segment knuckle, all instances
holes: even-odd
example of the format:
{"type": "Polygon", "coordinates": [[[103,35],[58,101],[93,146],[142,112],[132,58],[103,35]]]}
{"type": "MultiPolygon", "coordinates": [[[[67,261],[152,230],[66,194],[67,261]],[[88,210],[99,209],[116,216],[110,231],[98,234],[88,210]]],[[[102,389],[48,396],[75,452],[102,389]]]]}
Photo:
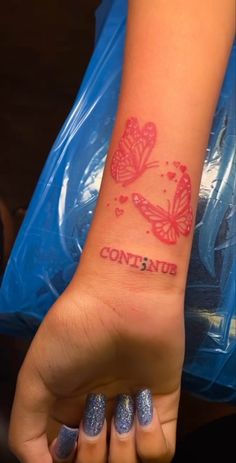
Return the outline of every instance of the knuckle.
{"type": "Polygon", "coordinates": [[[27,382],[26,378],[27,372],[26,364],[24,363],[21,367],[19,371],[17,376],[16,387],[16,392],[20,392],[22,395],[22,391],[25,391],[25,386],[27,382]]]}
{"type": "Polygon", "coordinates": [[[164,463],[171,463],[175,454],[175,449],[172,449],[171,451],[170,449],[166,455],[166,459],[164,463]]]}
{"type": "Polygon", "coordinates": [[[21,452],[20,450],[20,446],[15,437],[11,432],[9,432],[8,439],[8,447],[13,454],[18,457],[20,457],[21,452]]]}
{"type": "Polygon", "coordinates": [[[14,456],[18,458],[21,463],[29,463],[31,460],[29,456],[29,452],[27,446],[25,448],[23,443],[19,441],[13,436],[10,435],[8,438],[8,447],[14,456]]]}
{"type": "Polygon", "coordinates": [[[16,453],[15,450],[16,452],[16,447],[14,439],[10,433],[9,432],[8,439],[8,447],[11,451],[11,452],[15,454],[16,453]]]}
{"type": "Polygon", "coordinates": [[[176,448],[176,442],[172,442],[174,443],[167,443],[166,457],[166,461],[165,459],[164,463],[168,463],[172,462],[173,458],[175,454],[176,448]]]}
{"type": "Polygon", "coordinates": [[[7,438],[7,443],[8,447],[12,454],[16,456],[20,461],[21,463],[25,463],[27,462],[27,458],[28,450],[20,436],[20,430],[18,425],[16,425],[16,420],[17,419],[13,418],[11,420],[7,438]]]}
{"type": "Polygon", "coordinates": [[[97,450],[98,445],[100,445],[100,438],[86,438],[86,446],[89,451],[92,452],[97,450]]]}
{"type": "Polygon", "coordinates": [[[8,447],[13,454],[17,457],[19,458],[23,458],[22,447],[21,449],[21,444],[15,437],[12,433],[9,433],[8,438],[8,447]]]}
{"type": "Polygon", "coordinates": [[[127,433],[121,434],[117,433],[117,436],[116,436],[118,444],[123,447],[123,446],[127,446],[127,443],[128,445],[130,441],[133,436],[129,433],[127,433]]]}
{"type": "Polygon", "coordinates": [[[172,458],[170,458],[170,455],[163,451],[164,452],[160,452],[157,456],[156,454],[156,457],[160,463],[170,463],[172,460],[172,458]]]}
{"type": "Polygon", "coordinates": [[[138,454],[141,459],[142,460],[146,461],[147,460],[153,461],[157,461],[161,463],[169,463],[172,461],[172,457],[168,456],[166,450],[159,449],[158,451],[153,449],[153,451],[150,447],[144,446],[146,447],[142,446],[144,447],[138,448],[138,454]]]}

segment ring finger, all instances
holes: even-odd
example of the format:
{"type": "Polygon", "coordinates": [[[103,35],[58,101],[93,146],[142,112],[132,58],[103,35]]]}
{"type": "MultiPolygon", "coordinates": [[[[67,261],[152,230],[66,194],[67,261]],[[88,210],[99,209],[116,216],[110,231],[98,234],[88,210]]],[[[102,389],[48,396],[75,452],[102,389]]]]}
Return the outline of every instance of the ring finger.
{"type": "MultiPolygon", "coordinates": [[[[167,463],[171,461],[173,456],[170,452],[170,448],[169,446],[158,416],[157,411],[153,404],[152,392],[148,389],[143,389],[138,392],[135,398],[137,415],[136,418],[136,444],[137,452],[142,462],[143,463],[167,463]]],[[[171,423],[167,423],[168,429],[166,429],[168,435],[173,431],[175,432],[175,427],[173,427],[175,423],[169,422],[171,423]]]]}

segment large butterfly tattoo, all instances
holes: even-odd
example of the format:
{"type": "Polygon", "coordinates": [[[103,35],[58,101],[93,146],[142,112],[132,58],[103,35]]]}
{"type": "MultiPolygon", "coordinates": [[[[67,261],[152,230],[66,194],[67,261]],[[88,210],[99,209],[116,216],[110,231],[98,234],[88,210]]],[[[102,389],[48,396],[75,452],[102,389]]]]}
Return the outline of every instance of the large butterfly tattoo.
{"type": "Polygon", "coordinates": [[[181,177],[177,185],[172,204],[168,200],[168,209],[166,210],[158,205],[154,205],[138,193],[133,193],[132,198],[134,204],[140,212],[152,225],[152,231],[159,240],[167,244],[175,244],[180,235],[187,236],[190,232],[192,223],[191,194],[191,182],[188,174],[184,173],[181,177]]]}
{"type": "Polygon", "coordinates": [[[111,174],[114,180],[118,183],[120,183],[125,186],[133,182],[145,172],[148,168],[155,167],[159,165],[157,161],[147,163],[156,141],[156,128],[154,123],[150,122],[146,123],[142,129],[140,129],[137,118],[131,117],[133,118],[128,119],[125,128],[124,132],[119,142],[118,148],[113,155],[111,163],[111,174]]]}

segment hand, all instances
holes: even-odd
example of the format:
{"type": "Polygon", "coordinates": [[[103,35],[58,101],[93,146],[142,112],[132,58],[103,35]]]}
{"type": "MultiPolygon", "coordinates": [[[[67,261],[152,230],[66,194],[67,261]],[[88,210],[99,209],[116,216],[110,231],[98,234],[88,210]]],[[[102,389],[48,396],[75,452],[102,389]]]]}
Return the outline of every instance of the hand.
{"type": "MultiPolygon", "coordinates": [[[[106,430],[110,433],[112,413],[116,396],[121,393],[133,394],[141,388],[149,388],[154,395],[155,414],[154,415],[156,426],[160,423],[157,431],[162,437],[159,450],[164,459],[151,461],[170,461],[174,453],[176,425],[184,347],[183,294],[161,290],[151,291],[139,290],[140,285],[132,283],[132,289],[120,284],[105,283],[101,278],[85,275],[84,277],[73,281],[49,312],[36,335],[19,374],[10,427],[10,446],[22,463],[51,463],[52,459],[49,452],[47,438],[47,428],[49,420],[76,428],[83,415],[84,404],[88,393],[104,393],[107,398],[107,419],[103,431],[104,444],[106,439],[106,430]]],[[[136,446],[142,445],[141,431],[136,446]]],[[[109,451],[114,453],[114,437],[109,451]]],[[[88,442],[85,437],[83,445],[88,447],[88,442]]],[[[78,462],[90,463],[89,458],[78,462]]],[[[110,461],[119,462],[110,455],[110,461]]],[[[126,450],[123,444],[124,460],[126,450]]]]}

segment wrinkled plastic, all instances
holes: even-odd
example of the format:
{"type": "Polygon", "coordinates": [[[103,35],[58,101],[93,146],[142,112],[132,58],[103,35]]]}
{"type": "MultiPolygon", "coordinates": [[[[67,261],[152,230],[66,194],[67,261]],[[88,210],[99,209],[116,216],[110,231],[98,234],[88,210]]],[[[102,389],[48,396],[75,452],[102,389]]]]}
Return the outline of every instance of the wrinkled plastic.
{"type": "MultiPolygon", "coordinates": [[[[116,113],[122,66],[126,16],[126,0],[118,0],[113,2],[107,2],[98,11],[97,44],[76,101],[52,149],[35,191],[25,220],[19,233],[6,270],[0,294],[0,331],[16,334],[33,335],[45,314],[70,281],[79,260],[90,225],[100,186],[105,161],[116,113]]],[[[236,45],[234,45],[216,111],[209,141],[201,184],[186,298],[186,316],[187,348],[184,369],[184,383],[186,388],[206,398],[224,401],[236,401],[236,304],[235,300],[236,256],[235,146],[236,142],[235,123],[235,104],[236,98],[235,69],[236,45]]]]}

